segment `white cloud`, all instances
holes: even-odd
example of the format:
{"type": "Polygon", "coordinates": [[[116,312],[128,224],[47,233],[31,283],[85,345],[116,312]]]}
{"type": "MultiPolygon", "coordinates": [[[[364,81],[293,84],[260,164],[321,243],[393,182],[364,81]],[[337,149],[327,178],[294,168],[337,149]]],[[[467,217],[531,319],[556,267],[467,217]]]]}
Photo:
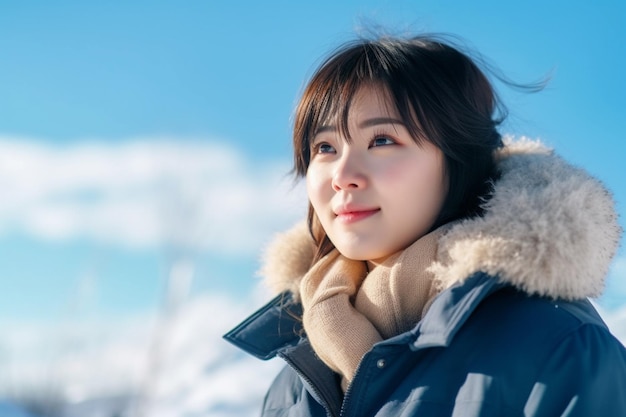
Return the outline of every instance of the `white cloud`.
{"type": "Polygon", "coordinates": [[[290,162],[253,159],[234,147],[223,145],[223,141],[183,141],[171,139],[141,139],[117,143],[92,142],[65,146],[54,146],[36,141],[0,137],[0,234],[24,233],[36,238],[57,241],[84,237],[114,245],[130,247],[152,247],[160,245],[172,245],[223,252],[255,252],[262,241],[274,230],[286,227],[304,215],[306,201],[302,186],[294,187],[289,174],[290,162]]]}

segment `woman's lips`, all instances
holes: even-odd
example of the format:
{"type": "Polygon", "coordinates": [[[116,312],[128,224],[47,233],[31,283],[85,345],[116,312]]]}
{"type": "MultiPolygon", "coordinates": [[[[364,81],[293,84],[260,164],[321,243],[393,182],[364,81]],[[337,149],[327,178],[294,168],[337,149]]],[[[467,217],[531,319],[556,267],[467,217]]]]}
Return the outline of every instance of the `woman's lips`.
{"type": "Polygon", "coordinates": [[[337,219],[343,223],[349,224],[363,220],[370,217],[374,215],[380,211],[380,209],[369,209],[367,210],[344,211],[337,214],[337,219]]]}

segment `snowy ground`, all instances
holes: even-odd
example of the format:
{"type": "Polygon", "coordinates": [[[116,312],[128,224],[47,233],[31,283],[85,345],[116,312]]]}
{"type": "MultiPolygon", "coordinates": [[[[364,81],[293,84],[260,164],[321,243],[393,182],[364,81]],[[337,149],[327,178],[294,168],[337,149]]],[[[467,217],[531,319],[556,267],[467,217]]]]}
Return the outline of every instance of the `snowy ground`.
{"type": "MultiPolygon", "coordinates": [[[[26,401],[31,408],[66,417],[202,417],[244,417],[257,415],[265,391],[282,364],[280,360],[263,362],[236,350],[221,338],[222,334],[262,303],[256,299],[245,306],[223,297],[205,296],[197,298],[166,318],[139,317],[114,323],[86,324],[76,323],[59,327],[24,325],[8,327],[0,337],[0,362],[4,371],[0,377],[0,392],[6,396],[26,401]]],[[[601,313],[616,336],[626,343],[626,306],[620,310],[601,313]]],[[[27,416],[16,412],[8,416],[27,416]]]]}
{"type": "Polygon", "coordinates": [[[205,296],[194,300],[168,317],[137,317],[113,323],[77,323],[51,327],[39,325],[1,326],[6,329],[0,337],[0,364],[6,372],[0,373],[0,392],[2,396],[27,402],[31,408],[66,417],[105,417],[120,416],[181,417],[190,416],[242,417],[258,415],[260,402],[271,381],[282,365],[279,361],[263,362],[239,351],[223,340],[222,335],[253,310],[223,297],[205,296]]]}

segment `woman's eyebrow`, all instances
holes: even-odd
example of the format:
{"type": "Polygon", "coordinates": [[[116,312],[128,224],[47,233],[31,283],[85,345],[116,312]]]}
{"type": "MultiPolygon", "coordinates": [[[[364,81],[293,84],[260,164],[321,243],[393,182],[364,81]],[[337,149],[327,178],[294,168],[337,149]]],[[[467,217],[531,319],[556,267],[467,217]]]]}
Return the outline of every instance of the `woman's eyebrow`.
{"type": "MultiPolygon", "coordinates": [[[[359,124],[359,128],[364,128],[371,127],[379,125],[387,124],[391,124],[406,125],[403,121],[398,119],[386,117],[374,117],[376,118],[367,119],[363,121],[359,124]]],[[[319,134],[325,132],[332,132],[337,130],[336,125],[322,125],[316,130],[315,134],[319,134]]]]}
{"type": "Polygon", "coordinates": [[[360,123],[359,127],[361,128],[365,128],[383,124],[394,124],[405,125],[405,123],[401,120],[393,118],[385,117],[377,117],[375,118],[367,119],[360,123]]]}
{"type": "Polygon", "coordinates": [[[315,135],[326,132],[332,132],[337,130],[336,126],[334,125],[322,125],[317,128],[315,132],[315,135]]]}

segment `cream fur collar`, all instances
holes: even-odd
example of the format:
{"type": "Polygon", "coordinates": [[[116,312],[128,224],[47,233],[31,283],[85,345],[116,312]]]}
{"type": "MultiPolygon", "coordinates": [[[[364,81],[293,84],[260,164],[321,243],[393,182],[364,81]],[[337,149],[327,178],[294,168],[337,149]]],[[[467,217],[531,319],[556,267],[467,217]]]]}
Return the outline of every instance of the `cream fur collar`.
{"type": "MultiPolygon", "coordinates": [[[[440,239],[437,260],[430,268],[441,288],[447,288],[475,272],[483,271],[528,293],[554,298],[575,299],[599,296],[604,287],[604,279],[611,261],[617,249],[621,232],[611,195],[600,182],[581,169],[568,164],[539,142],[523,139],[516,141],[506,140],[506,146],[498,152],[497,157],[501,177],[495,184],[493,197],[487,202],[485,216],[454,223],[440,239]]],[[[264,264],[260,272],[270,287],[278,293],[290,289],[298,299],[300,280],[309,268],[314,250],[306,225],[302,222],[290,230],[277,236],[265,251],[264,264]]]]}

